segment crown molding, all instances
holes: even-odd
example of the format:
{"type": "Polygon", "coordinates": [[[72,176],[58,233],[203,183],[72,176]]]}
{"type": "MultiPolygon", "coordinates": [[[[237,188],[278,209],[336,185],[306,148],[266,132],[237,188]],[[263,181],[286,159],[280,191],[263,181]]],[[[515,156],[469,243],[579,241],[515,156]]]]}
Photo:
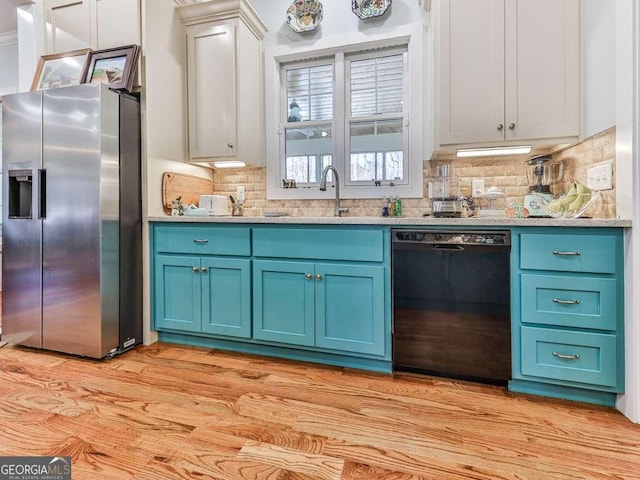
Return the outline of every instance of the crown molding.
{"type": "Polygon", "coordinates": [[[18,37],[17,30],[13,30],[15,31],[4,32],[0,33],[0,47],[8,46],[10,45],[17,44],[18,42],[18,37]]]}
{"type": "Polygon", "coordinates": [[[203,1],[187,0],[173,0],[177,3],[181,1],[182,5],[176,7],[178,13],[183,23],[187,26],[216,21],[227,20],[233,18],[240,18],[254,34],[258,39],[263,39],[267,31],[266,26],[248,0],[207,0],[203,1]]]}

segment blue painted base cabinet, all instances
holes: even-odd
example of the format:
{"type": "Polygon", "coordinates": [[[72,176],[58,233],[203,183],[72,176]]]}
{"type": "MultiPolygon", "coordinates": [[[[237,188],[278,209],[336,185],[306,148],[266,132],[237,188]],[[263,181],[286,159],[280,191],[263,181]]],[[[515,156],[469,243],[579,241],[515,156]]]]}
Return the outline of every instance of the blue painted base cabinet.
{"type": "Polygon", "coordinates": [[[237,259],[157,255],[155,259],[155,291],[160,293],[155,295],[155,310],[156,328],[208,333],[247,338],[251,336],[250,260],[246,259],[237,259]]]}
{"type": "Polygon", "coordinates": [[[253,353],[267,354],[387,372],[391,370],[391,326],[389,229],[380,227],[243,226],[235,228],[226,225],[198,224],[159,224],[152,225],[153,265],[153,326],[160,332],[159,339],[253,353]]]}
{"type": "Polygon", "coordinates": [[[621,229],[539,228],[514,229],[512,237],[512,321],[513,379],[508,387],[512,390],[613,406],[617,395],[624,391],[624,307],[623,237],[621,229]]]}
{"type": "Polygon", "coordinates": [[[328,264],[317,264],[305,262],[288,262],[268,260],[254,260],[254,338],[279,342],[321,347],[343,351],[379,355],[385,355],[385,311],[384,268],[380,266],[328,264]]]}

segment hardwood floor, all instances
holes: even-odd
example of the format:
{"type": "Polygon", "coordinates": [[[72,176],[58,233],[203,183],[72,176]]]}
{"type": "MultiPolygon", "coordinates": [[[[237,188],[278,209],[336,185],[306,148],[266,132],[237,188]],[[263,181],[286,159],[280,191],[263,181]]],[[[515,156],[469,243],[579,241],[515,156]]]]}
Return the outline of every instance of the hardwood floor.
{"type": "Polygon", "coordinates": [[[329,367],[159,343],[132,351],[111,360],[97,361],[9,346],[0,349],[0,455],[72,455],[74,479],[154,480],[185,479],[317,480],[514,479],[640,479],[640,426],[633,424],[615,410],[510,393],[500,388],[414,376],[387,376],[329,367]]]}

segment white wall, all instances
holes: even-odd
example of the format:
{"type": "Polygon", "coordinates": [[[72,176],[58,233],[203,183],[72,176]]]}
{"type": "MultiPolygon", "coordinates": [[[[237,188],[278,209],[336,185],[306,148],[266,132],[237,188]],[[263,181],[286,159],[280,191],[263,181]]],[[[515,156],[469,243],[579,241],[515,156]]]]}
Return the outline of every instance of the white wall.
{"type": "Polygon", "coordinates": [[[627,230],[625,240],[625,375],[626,393],[619,398],[617,406],[627,417],[636,423],[640,423],[640,297],[638,293],[640,286],[640,212],[640,121],[640,52],[637,47],[640,43],[640,5],[635,0],[616,0],[617,45],[616,50],[616,183],[617,205],[622,202],[623,210],[618,209],[619,214],[632,219],[634,228],[627,230]]]}
{"type": "Polygon", "coordinates": [[[616,66],[616,41],[615,37],[616,27],[615,2],[599,0],[583,0],[582,18],[583,24],[583,30],[585,98],[585,138],[605,130],[616,124],[616,78],[614,74],[616,66]]]}
{"type": "Polygon", "coordinates": [[[187,163],[186,64],[186,38],[184,28],[174,10],[175,4],[172,0],[144,0],[143,5],[143,48],[142,52],[143,80],[142,98],[143,104],[143,127],[144,145],[143,156],[146,156],[146,195],[147,205],[145,210],[149,216],[163,215],[161,196],[161,182],[163,172],[168,171],[186,173],[211,179],[211,170],[187,163]]]}
{"type": "Polygon", "coordinates": [[[418,0],[394,0],[388,11],[381,17],[364,20],[360,20],[351,10],[351,2],[347,0],[323,0],[323,19],[318,27],[313,32],[297,33],[290,29],[286,22],[286,12],[292,0],[250,0],[255,9],[268,28],[267,34],[263,43],[265,47],[290,44],[300,45],[302,41],[311,44],[318,39],[347,33],[373,31],[382,27],[392,27],[421,22],[424,14],[423,8],[418,4],[418,0]]]}
{"type": "MultiPolygon", "coordinates": [[[[143,210],[149,216],[163,216],[161,190],[162,173],[166,171],[180,172],[210,178],[212,170],[192,165],[187,163],[186,66],[186,38],[184,29],[174,10],[175,4],[172,0],[142,0],[142,40],[141,77],[143,87],[141,91],[142,107],[143,210]]],[[[157,334],[151,331],[150,310],[150,276],[145,274],[143,278],[143,343],[148,344],[157,340],[157,334]]],[[[143,232],[143,272],[150,272],[149,253],[150,249],[148,224],[145,220],[143,232]]]]}

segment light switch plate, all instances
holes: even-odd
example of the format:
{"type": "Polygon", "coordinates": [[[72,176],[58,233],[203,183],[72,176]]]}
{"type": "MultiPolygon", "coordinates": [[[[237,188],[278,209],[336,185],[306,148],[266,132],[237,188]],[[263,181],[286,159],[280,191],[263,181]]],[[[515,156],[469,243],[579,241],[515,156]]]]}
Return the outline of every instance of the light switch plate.
{"type": "Polygon", "coordinates": [[[484,193],[485,193],[485,183],[484,179],[473,179],[472,182],[472,196],[475,197],[484,193]]]}
{"type": "Polygon", "coordinates": [[[243,186],[237,186],[236,195],[236,201],[239,203],[244,203],[245,199],[245,187],[243,186]]]}
{"type": "Polygon", "coordinates": [[[587,169],[587,186],[593,190],[609,190],[613,188],[612,181],[612,163],[606,163],[606,164],[595,166],[587,169]]]}

